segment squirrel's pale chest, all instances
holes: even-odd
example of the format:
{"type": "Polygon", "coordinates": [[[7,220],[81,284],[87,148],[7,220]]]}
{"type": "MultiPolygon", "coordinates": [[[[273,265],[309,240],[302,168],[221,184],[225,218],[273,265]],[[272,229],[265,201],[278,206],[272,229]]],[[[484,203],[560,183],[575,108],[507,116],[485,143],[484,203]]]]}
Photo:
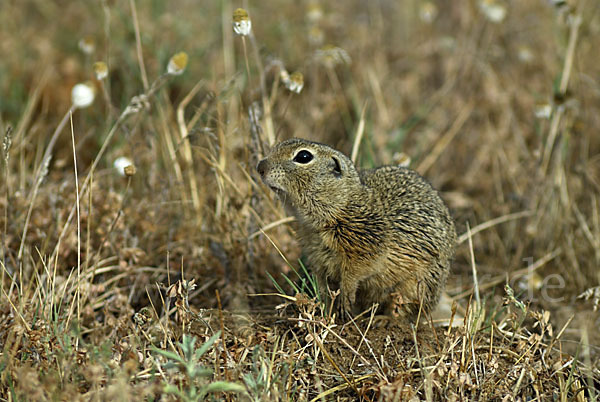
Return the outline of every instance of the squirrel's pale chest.
{"type": "Polygon", "coordinates": [[[351,273],[356,270],[369,271],[378,258],[371,249],[365,248],[358,240],[355,244],[345,236],[341,236],[333,230],[326,230],[318,232],[313,232],[306,230],[300,230],[300,240],[302,247],[308,258],[310,265],[314,269],[321,275],[335,280],[339,280],[344,276],[351,273]]]}

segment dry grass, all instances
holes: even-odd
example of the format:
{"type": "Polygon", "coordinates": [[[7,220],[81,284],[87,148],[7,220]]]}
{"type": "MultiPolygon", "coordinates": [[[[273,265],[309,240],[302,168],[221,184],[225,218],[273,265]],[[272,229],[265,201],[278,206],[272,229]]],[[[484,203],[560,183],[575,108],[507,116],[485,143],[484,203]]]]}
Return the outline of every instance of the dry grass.
{"type": "Polygon", "coordinates": [[[247,5],[254,33],[245,39],[234,34],[230,23],[236,4],[229,2],[137,2],[133,1],[57,2],[7,0],[0,4],[0,129],[3,137],[0,209],[0,397],[5,400],[88,399],[197,399],[202,397],[253,400],[500,400],[599,400],[600,390],[600,316],[597,310],[600,280],[600,65],[597,50],[600,33],[600,5],[595,1],[543,2],[354,1],[340,8],[314,2],[257,2],[247,5]],[[450,206],[462,237],[447,290],[453,325],[434,326],[426,316],[412,326],[383,325],[366,313],[355,322],[341,324],[308,297],[293,292],[282,275],[296,279],[288,263],[300,272],[293,226],[271,194],[256,179],[254,167],[272,141],[295,136],[326,142],[356,157],[362,167],[394,163],[405,157],[438,188],[450,206]],[[93,63],[106,62],[109,73],[107,80],[94,82],[97,100],[89,107],[70,111],[72,85],[94,78],[93,63]],[[281,69],[303,72],[305,87],[299,95],[286,90],[281,69]],[[165,75],[170,56],[185,50],[190,62],[183,75],[165,75]],[[112,165],[122,155],[134,163],[136,174],[123,176],[112,165]],[[77,46],[87,36],[96,44],[88,55],[77,46]],[[292,296],[280,295],[267,272],[292,296]]]}

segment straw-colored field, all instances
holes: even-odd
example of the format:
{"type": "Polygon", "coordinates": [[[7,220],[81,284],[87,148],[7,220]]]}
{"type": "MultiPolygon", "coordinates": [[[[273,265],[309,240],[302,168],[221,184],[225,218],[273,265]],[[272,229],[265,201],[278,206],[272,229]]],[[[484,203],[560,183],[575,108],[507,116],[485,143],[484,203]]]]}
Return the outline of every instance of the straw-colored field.
{"type": "Polygon", "coordinates": [[[599,400],[600,394],[600,150],[600,3],[595,0],[350,1],[337,4],[314,1],[268,1],[4,0],[0,2],[0,334],[0,399],[5,400],[367,400],[599,400]],[[460,239],[441,309],[453,323],[435,324],[425,315],[418,322],[378,324],[368,312],[354,322],[343,322],[314,299],[293,221],[255,171],[256,164],[276,141],[297,136],[326,143],[348,154],[357,149],[357,165],[368,167],[406,162],[430,181],[451,209],[460,239]],[[238,6],[248,11],[250,35],[238,35],[231,26],[238,6]]]}

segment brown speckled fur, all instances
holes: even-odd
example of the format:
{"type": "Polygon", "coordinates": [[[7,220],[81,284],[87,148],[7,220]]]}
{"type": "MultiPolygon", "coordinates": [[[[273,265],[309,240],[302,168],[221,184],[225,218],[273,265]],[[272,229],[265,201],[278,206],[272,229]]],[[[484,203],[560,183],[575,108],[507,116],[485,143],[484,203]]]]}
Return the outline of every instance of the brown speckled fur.
{"type": "Polygon", "coordinates": [[[348,157],[329,146],[300,139],[291,139],[277,144],[268,156],[258,164],[257,169],[266,184],[277,193],[287,208],[297,218],[299,239],[308,260],[309,266],[315,273],[322,291],[327,287],[341,290],[341,308],[348,312],[357,313],[376,303],[380,304],[382,312],[401,318],[412,319],[422,303],[424,311],[429,311],[437,304],[448,274],[456,242],[455,228],[447,208],[431,185],[415,172],[405,167],[391,166],[358,171],[348,157]],[[292,160],[303,149],[314,155],[310,163],[299,163],[292,160]]]}

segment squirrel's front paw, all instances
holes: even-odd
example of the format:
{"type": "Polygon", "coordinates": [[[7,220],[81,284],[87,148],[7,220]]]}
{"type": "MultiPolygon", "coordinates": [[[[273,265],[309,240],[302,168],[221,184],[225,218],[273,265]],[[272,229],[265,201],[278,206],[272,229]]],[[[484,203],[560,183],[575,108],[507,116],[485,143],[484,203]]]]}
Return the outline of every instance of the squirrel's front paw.
{"type": "Polygon", "coordinates": [[[354,302],[353,298],[349,297],[345,294],[342,294],[341,298],[340,299],[339,307],[340,317],[344,319],[346,319],[350,316],[352,315],[354,302]]]}

